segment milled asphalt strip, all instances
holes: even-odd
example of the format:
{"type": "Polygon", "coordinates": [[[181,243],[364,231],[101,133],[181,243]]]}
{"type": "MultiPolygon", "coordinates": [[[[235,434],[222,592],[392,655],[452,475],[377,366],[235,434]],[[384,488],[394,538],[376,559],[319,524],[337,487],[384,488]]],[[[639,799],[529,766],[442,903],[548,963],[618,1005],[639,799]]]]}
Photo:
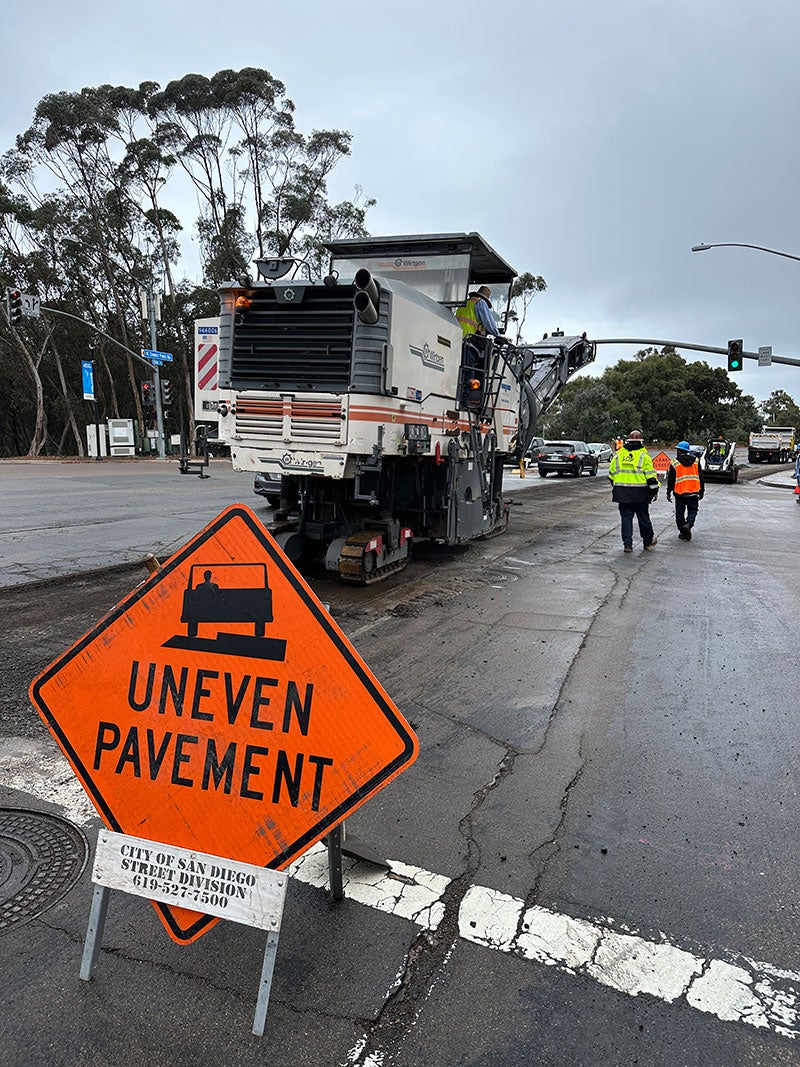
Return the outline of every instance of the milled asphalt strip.
{"type": "MultiPolygon", "coordinates": [[[[648,940],[608,919],[590,921],[579,919],[538,906],[526,907],[525,901],[477,884],[468,889],[459,910],[459,934],[464,940],[578,976],[587,976],[626,995],[648,994],[669,1003],[681,1002],[725,1021],[745,1023],[793,1039],[800,1037],[800,974],[730,953],[728,960],[699,955],[678,947],[663,936],[657,941],[648,940]]],[[[345,893],[349,900],[412,921],[423,929],[436,930],[444,915],[443,898],[451,879],[393,859],[389,872],[345,857],[343,866],[345,893]]],[[[63,757],[48,742],[13,738],[0,742],[0,783],[28,795],[63,807],[66,817],[84,825],[97,817],[63,757]]],[[[322,889],[328,884],[327,849],[318,843],[288,869],[297,880],[322,889]]]]}

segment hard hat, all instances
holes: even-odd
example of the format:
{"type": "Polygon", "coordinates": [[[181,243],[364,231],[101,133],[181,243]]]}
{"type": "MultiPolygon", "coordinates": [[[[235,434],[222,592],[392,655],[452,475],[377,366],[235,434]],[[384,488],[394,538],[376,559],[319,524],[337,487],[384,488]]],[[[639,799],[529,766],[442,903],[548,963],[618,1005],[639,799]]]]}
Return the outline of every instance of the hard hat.
{"type": "Polygon", "coordinates": [[[690,446],[689,442],[685,441],[679,441],[676,447],[678,451],[679,450],[688,452],[690,450],[690,446]]]}
{"type": "Polygon", "coordinates": [[[638,430],[634,430],[629,433],[628,438],[630,440],[642,440],[642,432],[638,430]]]}

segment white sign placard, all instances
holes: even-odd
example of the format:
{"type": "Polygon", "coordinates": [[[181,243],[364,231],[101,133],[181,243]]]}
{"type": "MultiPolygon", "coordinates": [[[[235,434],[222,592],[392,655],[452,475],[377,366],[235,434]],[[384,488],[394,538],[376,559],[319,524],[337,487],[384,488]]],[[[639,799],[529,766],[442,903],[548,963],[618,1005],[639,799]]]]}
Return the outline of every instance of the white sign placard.
{"type": "Polygon", "coordinates": [[[278,931],[280,927],[289,877],[286,873],[103,829],[99,832],[92,878],[94,883],[153,900],[178,906],[269,931],[278,931]]]}
{"type": "Polygon", "coordinates": [[[23,316],[27,317],[40,318],[41,301],[39,297],[33,294],[22,293],[22,312],[23,316]]]}
{"type": "Polygon", "coordinates": [[[761,346],[758,350],[758,366],[771,366],[772,362],[772,346],[761,346]]]}

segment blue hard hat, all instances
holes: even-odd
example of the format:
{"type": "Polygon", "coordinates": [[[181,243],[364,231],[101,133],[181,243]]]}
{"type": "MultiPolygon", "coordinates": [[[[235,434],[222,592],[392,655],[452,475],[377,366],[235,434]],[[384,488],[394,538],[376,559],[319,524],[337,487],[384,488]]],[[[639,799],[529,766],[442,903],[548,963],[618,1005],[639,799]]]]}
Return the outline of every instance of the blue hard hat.
{"type": "Polygon", "coordinates": [[[687,451],[687,453],[690,449],[690,445],[689,442],[685,441],[679,441],[676,447],[678,450],[687,451]]]}

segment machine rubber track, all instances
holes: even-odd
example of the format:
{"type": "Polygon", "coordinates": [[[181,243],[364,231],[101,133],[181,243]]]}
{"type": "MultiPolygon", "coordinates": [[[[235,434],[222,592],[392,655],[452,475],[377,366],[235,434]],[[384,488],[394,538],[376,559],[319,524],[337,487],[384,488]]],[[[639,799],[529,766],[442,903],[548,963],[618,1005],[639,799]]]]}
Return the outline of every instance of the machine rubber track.
{"type": "Polygon", "coordinates": [[[503,522],[499,524],[491,530],[486,533],[481,535],[481,539],[484,540],[504,534],[508,530],[511,502],[503,501],[503,522]]]}
{"type": "Polygon", "coordinates": [[[409,562],[409,554],[399,560],[381,567],[376,567],[373,553],[367,551],[367,545],[377,536],[381,536],[381,531],[361,531],[348,538],[341,550],[338,565],[338,572],[341,579],[352,584],[371,585],[381,581],[404,569],[409,562]]]}

